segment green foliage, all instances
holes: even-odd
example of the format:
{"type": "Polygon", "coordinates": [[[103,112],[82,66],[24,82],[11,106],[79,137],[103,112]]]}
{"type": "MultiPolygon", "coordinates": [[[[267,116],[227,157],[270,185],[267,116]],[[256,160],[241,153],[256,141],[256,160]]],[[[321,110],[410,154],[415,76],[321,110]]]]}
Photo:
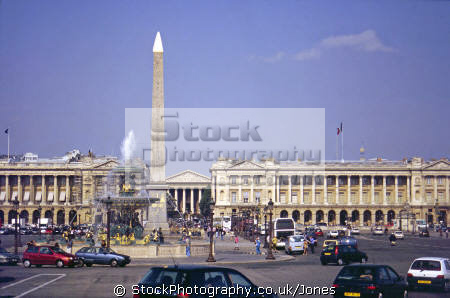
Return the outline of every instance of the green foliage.
{"type": "Polygon", "coordinates": [[[208,217],[210,214],[210,202],[212,201],[211,194],[211,188],[209,187],[204,190],[200,203],[199,201],[200,212],[204,217],[208,217]]]}

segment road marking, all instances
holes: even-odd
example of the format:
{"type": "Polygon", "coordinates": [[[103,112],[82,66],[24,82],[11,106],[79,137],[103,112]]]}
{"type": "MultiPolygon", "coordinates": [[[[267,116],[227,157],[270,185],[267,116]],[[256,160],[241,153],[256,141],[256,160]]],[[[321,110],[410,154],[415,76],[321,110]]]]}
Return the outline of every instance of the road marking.
{"type": "Polygon", "coordinates": [[[54,282],[66,276],[66,274],[39,274],[35,276],[42,275],[59,275],[59,276],[41,285],[31,289],[17,296],[14,297],[18,298],[22,297],[45,286],[54,282]]]}
{"type": "Polygon", "coordinates": [[[7,288],[21,283],[34,278],[39,276],[43,274],[38,274],[33,276],[32,276],[19,281],[5,286],[1,288],[0,289],[2,289],[2,290],[7,288]]]}

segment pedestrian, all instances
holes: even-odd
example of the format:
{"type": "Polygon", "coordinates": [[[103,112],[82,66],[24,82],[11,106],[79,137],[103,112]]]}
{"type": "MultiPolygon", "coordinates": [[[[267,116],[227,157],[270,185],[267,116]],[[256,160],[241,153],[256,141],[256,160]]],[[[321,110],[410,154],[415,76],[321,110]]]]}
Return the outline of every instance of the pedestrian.
{"type": "Polygon", "coordinates": [[[440,233],[440,237],[442,238],[443,237],[443,233],[442,228],[439,229],[440,233]]]}
{"type": "Polygon", "coordinates": [[[448,228],[446,228],[446,237],[448,240],[448,228]]]}
{"type": "Polygon", "coordinates": [[[303,250],[303,255],[307,255],[308,247],[309,242],[307,238],[304,238],[303,245],[304,245],[303,250]]]}
{"type": "Polygon", "coordinates": [[[191,253],[191,237],[189,236],[187,236],[185,240],[186,242],[186,256],[190,257],[191,253]]]}
{"type": "Polygon", "coordinates": [[[164,238],[162,230],[162,229],[160,226],[158,233],[159,238],[160,242],[160,244],[164,244],[164,238]]]}
{"type": "Polygon", "coordinates": [[[74,240],[70,239],[69,239],[67,243],[67,253],[71,254],[72,252],[72,247],[73,243],[72,241],[74,240]]]}
{"type": "Polygon", "coordinates": [[[316,241],[314,237],[311,237],[310,239],[310,243],[311,253],[314,254],[314,250],[315,242],[316,241]]]}
{"type": "Polygon", "coordinates": [[[235,245],[234,250],[239,250],[239,239],[237,234],[236,233],[234,240],[235,245]]]}
{"type": "Polygon", "coordinates": [[[106,248],[106,241],[104,240],[101,241],[101,246],[102,248],[106,248]]]}
{"type": "Polygon", "coordinates": [[[222,228],[220,232],[221,236],[221,239],[223,242],[224,238],[225,232],[222,228]]]}
{"type": "Polygon", "coordinates": [[[259,255],[261,254],[260,245],[261,247],[261,242],[259,238],[260,237],[257,237],[255,242],[256,248],[256,254],[259,255]]]}

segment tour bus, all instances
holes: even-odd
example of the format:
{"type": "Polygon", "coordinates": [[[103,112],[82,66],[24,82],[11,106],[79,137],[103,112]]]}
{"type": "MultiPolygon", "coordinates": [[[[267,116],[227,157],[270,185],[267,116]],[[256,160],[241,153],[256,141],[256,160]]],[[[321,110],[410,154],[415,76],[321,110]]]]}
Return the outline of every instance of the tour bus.
{"type": "Polygon", "coordinates": [[[285,240],[289,237],[288,236],[294,235],[295,231],[295,223],[293,219],[291,218],[278,218],[274,220],[273,224],[274,232],[273,236],[277,238],[277,242],[276,247],[279,248],[284,248],[285,244],[285,240]]]}
{"type": "Polygon", "coordinates": [[[222,219],[222,228],[223,228],[225,232],[229,232],[231,230],[232,224],[231,217],[229,216],[223,216],[222,219]]]}

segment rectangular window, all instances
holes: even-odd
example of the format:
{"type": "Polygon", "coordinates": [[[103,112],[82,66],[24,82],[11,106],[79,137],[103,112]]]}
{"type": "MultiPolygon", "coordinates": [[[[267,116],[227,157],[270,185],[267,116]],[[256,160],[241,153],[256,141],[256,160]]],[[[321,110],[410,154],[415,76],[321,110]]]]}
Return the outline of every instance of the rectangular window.
{"type": "Polygon", "coordinates": [[[292,192],[291,199],[291,203],[297,203],[297,192],[292,192]]]}
{"type": "Polygon", "coordinates": [[[431,177],[427,177],[426,180],[427,185],[431,185],[431,177]]]}
{"type": "Polygon", "coordinates": [[[235,176],[231,176],[231,183],[232,185],[236,185],[236,183],[237,177],[235,176]]]}
{"type": "Polygon", "coordinates": [[[236,192],[232,192],[232,203],[236,203],[236,192]]]}
{"type": "Polygon", "coordinates": [[[248,192],[244,192],[243,195],[244,203],[248,203],[248,192]]]}
{"type": "Polygon", "coordinates": [[[260,192],[256,192],[255,194],[256,202],[259,203],[260,203],[260,197],[261,193],[260,192]]]}
{"type": "Polygon", "coordinates": [[[391,194],[390,192],[386,192],[386,197],[389,198],[390,198],[391,194]]]}
{"type": "Polygon", "coordinates": [[[441,185],[443,184],[443,178],[442,177],[438,177],[438,184],[441,185]]]}
{"type": "Polygon", "coordinates": [[[432,196],[432,193],[431,192],[427,192],[426,195],[427,200],[431,200],[432,196]]]}
{"type": "Polygon", "coordinates": [[[254,184],[256,185],[260,185],[260,176],[258,175],[259,176],[255,176],[254,179],[254,184]]]}
{"type": "Polygon", "coordinates": [[[280,193],[280,202],[282,203],[286,203],[286,194],[284,193],[280,193]]]}
{"type": "Polygon", "coordinates": [[[249,180],[249,176],[243,176],[243,183],[244,185],[248,185],[249,180]]]}
{"type": "Polygon", "coordinates": [[[443,201],[444,199],[444,193],[442,192],[438,192],[438,199],[439,201],[443,201]]]}

